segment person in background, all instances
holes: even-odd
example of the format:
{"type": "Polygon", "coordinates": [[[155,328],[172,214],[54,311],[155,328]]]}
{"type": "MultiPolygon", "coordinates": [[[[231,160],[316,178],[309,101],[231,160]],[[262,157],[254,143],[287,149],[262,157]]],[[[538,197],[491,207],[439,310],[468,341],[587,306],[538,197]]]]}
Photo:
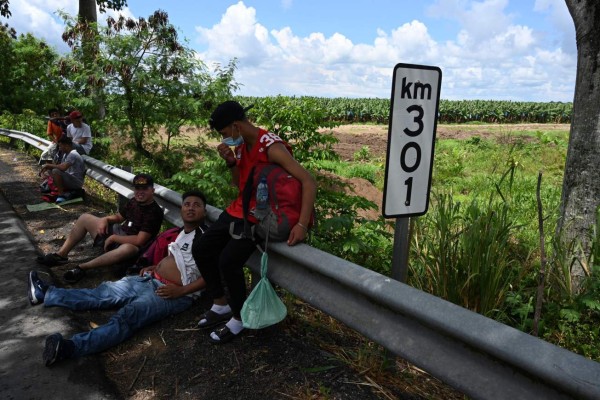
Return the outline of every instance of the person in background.
{"type": "Polygon", "coordinates": [[[204,222],[206,211],[206,198],[200,191],[191,191],[183,194],[182,198],[181,215],[183,222],[183,228],[177,237],[168,246],[169,253],[156,264],[143,268],[137,276],[127,276],[116,282],[104,282],[94,289],[65,289],[51,286],[39,278],[37,271],[30,271],[28,294],[31,305],[43,304],[47,307],[64,307],[74,310],[93,310],[120,307],[107,323],[89,331],[76,334],[69,339],[64,339],[60,333],[51,334],[46,338],[43,359],[46,366],[71,358],[76,358],[103,351],[120,343],[132,336],[138,330],[154,322],[188,309],[205,285],[191,253],[192,244],[207,228],[204,222]]]}
{"type": "Polygon", "coordinates": [[[74,148],[82,155],[88,155],[92,148],[92,138],[90,126],[83,121],[83,116],[80,111],[75,110],[70,113],[69,116],[71,123],[67,126],[66,131],[67,136],[73,139],[74,148]]]}
{"type": "Polygon", "coordinates": [[[47,126],[47,134],[50,141],[52,142],[47,149],[42,152],[39,164],[41,165],[47,162],[55,162],[60,161],[56,159],[58,151],[58,141],[66,132],[66,126],[65,119],[60,117],[59,109],[53,108],[48,111],[49,116],[47,126]]]}
{"type": "Polygon", "coordinates": [[[235,240],[230,233],[230,227],[235,232],[241,232],[244,227],[242,200],[242,192],[252,168],[260,162],[276,163],[302,183],[302,203],[299,221],[291,230],[287,243],[291,246],[304,240],[308,233],[308,228],[316,196],[316,184],[314,178],[293,158],[290,145],[274,134],[252,124],[246,116],[246,110],[236,101],[226,101],[215,108],[210,119],[210,126],[222,135],[224,141],[217,147],[220,157],[224,159],[232,174],[233,183],[238,187],[238,196],[221,214],[218,219],[200,239],[194,243],[193,254],[207,285],[207,294],[214,300],[211,309],[201,316],[198,326],[202,329],[218,328],[209,334],[209,342],[216,344],[226,343],[239,335],[242,331],[241,310],[246,298],[246,286],[243,268],[246,261],[256,249],[256,244],[252,238],[244,237],[235,240]],[[229,291],[230,302],[225,296],[221,274],[229,291]],[[231,146],[235,146],[235,152],[231,150],[231,146]]]}
{"type": "Polygon", "coordinates": [[[85,276],[85,270],[109,266],[136,258],[140,255],[156,236],[160,230],[163,219],[163,211],[154,198],[154,185],[152,176],[145,174],[138,174],[133,178],[134,192],[134,197],[116,214],[101,218],[87,213],[80,216],[59,251],[38,257],[37,262],[49,266],[61,265],[68,262],[68,254],[89,233],[97,244],[103,243],[104,253],[89,261],[78,265],[64,274],[65,282],[76,283],[85,276]]]}
{"type": "Polygon", "coordinates": [[[52,178],[57,191],[56,203],[61,203],[73,197],[71,193],[75,192],[83,187],[85,175],[85,164],[80,154],[73,148],[73,144],[71,138],[64,136],[58,140],[59,151],[64,155],[62,160],[59,164],[48,163],[42,166],[40,173],[41,177],[48,173],[52,178]]]}

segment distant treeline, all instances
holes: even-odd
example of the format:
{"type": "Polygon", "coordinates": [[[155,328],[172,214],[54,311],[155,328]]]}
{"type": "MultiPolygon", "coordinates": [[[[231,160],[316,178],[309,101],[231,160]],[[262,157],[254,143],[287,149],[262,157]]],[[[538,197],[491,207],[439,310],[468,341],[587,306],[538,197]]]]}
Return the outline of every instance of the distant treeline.
{"type": "MultiPolygon", "coordinates": [[[[464,123],[471,122],[494,123],[570,123],[572,115],[572,102],[531,102],[480,100],[440,100],[438,123],[464,123]]],[[[330,121],[345,122],[365,122],[387,124],[390,111],[390,99],[368,98],[327,98],[307,96],[292,97],[280,95],[290,102],[312,102],[314,106],[322,108],[330,121]]],[[[265,98],[241,96],[237,98],[244,104],[255,104],[261,102],[265,98]]]]}

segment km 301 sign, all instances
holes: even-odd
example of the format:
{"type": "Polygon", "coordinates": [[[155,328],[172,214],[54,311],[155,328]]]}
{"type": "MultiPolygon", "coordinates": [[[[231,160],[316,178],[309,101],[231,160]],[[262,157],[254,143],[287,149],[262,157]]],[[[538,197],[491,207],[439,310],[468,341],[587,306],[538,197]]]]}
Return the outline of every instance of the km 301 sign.
{"type": "Polygon", "coordinates": [[[425,214],[428,207],[434,152],[434,148],[442,73],[438,67],[403,64],[397,64],[394,68],[388,136],[386,168],[384,187],[383,216],[387,218],[415,216],[425,214]]]}

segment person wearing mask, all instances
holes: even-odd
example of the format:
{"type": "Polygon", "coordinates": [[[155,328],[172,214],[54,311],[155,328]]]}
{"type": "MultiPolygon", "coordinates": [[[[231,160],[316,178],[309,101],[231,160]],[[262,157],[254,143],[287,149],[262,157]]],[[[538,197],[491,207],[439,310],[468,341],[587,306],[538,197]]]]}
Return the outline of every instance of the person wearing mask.
{"type": "Polygon", "coordinates": [[[286,243],[291,246],[303,241],[307,236],[316,194],[316,182],[308,171],[293,158],[291,146],[273,133],[254,125],[246,116],[247,108],[243,108],[237,101],[226,101],[215,108],[210,119],[210,126],[222,135],[223,141],[217,148],[220,157],[224,159],[231,172],[233,184],[238,187],[238,196],[221,214],[218,219],[200,239],[194,243],[193,255],[207,284],[207,294],[214,300],[211,309],[201,316],[198,324],[199,328],[209,330],[216,328],[209,335],[209,342],[216,344],[226,343],[239,335],[242,331],[241,310],[246,298],[246,286],[243,268],[246,261],[256,249],[256,242],[250,237],[232,238],[231,230],[237,233],[244,231],[242,191],[253,167],[259,163],[276,163],[301,182],[302,188],[302,203],[299,222],[292,227],[286,243]],[[225,295],[222,277],[228,289],[229,300],[225,295]]]}

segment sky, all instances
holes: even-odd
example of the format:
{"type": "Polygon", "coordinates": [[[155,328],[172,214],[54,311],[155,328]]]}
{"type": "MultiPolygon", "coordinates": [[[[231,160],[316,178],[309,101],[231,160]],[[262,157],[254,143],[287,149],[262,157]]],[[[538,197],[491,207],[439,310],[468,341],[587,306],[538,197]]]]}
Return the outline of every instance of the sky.
{"type": "MultiPolygon", "coordinates": [[[[241,86],[235,94],[249,96],[294,96],[391,98],[393,67],[399,63],[436,66],[442,70],[441,98],[450,100],[573,101],[576,70],[576,48],[574,26],[564,0],[368,0],[256,0],[235,1],[175,0],[128,0],[128,6],[123,12],[126,16],[146,18],[158,9],[165,11],[181,36],[208,66],[225,65],[233,58],[237,59],[236,80],[241,86]]],[[[0,20],[16,29],[18,34],[30,32],[63,53],[69,50],[61,39],[64,26],[55,11],[62,10],[73,15],[77,14],[78,0],[10,0],[11,18],[0,20]]],[[[97,15],[100,23],[115,12],[97,15]]]]}

